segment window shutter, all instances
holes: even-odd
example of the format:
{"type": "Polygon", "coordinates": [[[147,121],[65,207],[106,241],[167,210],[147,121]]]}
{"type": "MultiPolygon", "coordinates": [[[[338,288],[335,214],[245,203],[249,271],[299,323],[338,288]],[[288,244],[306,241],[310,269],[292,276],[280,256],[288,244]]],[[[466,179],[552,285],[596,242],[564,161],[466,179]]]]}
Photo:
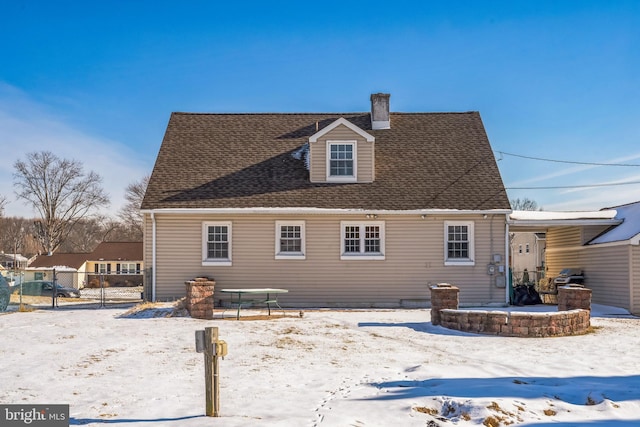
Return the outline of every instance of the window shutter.
{"type": "Polygon", "coordinates": [[[99,264],[96,263],[94,266],[94,273],[97,274],[99,273],[99,264]]]}
{"type": "Polygon", "coordinates": [[[141,267],[139,262],[138,264],[137,262],[136,267],[136,274],[140,274],[141,267]]]}
{"type": "Polygon", "coordinates": [[[116,270],[117,274],[120,274],[121,272],[121,265],[122,264],[118,263],[116,265],[116,270]]]}
{"type": "Polygon", "coordinates": [[[107,274],[111,274],[111,264],[109,263],[107,263],[107,274]]]}

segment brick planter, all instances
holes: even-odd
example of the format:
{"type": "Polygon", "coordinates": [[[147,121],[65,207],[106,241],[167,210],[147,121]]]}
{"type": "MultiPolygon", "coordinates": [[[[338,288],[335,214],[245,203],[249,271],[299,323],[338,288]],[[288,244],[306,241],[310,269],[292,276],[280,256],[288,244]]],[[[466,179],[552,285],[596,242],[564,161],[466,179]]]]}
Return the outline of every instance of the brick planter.
{"type": "Polygon", "coordinates": [[[213,279],[205,278],[197,278],[194,280],[185,282],[186,290],[186,307],[192,318],[207,319],[213,319],[214,307],[214,294],[215,282],[213,279]]]}
{"type": "Polygon", "coordinates": [[[432,304],[431,313],[432,324],[455,330],[483,334],[516,337],[552,337],[585,334],[589,329],[590,325],[591,291],[581,286],[566,286],[558,288],[558,312],[546,313],[493,311],[475,310],[458,310],[458,303],[459,288],[448,284],[441,284],[431,287],[431,300],[432,304]]]}
{"type": "Polygon", "coordinates": [[[442,283],[430,287],[431,293],[431,320],[433,325],[441,325],[441,315],[440,310],[447,309],[457,309],[459,302],[459,288],[449,284],[442,283]]]}
{"type": "Polygon", "coordinates": [[[584,334],[590,328],[590,312],[586,310],[575,310],[547,313],[515,312],[487,311],[444,309],[440,312],[441,326],[454,330],[482,334],[516,337],[554,337],[584,334]]]}
{"type": "Polygon", "coordinates": [[[578,309],[589,310],[591,309],[591,301],[592,291],[581,286],[569,285],[558,287],[558,311],[565,311],[578,309]]]}

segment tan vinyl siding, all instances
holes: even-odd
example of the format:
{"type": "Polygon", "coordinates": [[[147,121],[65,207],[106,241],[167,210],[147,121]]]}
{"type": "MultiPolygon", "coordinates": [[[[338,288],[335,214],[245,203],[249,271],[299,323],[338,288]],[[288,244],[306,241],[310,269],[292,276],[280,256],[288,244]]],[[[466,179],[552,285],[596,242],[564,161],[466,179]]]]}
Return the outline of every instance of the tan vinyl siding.
{"type": "Polygon", "coordinates": [[[592,303],[610,305],[630,309],[630,283],[631,273],[629,269],[631,260],[628,245],[616,245],[612,246],[600,245],[582,245],[581,242],[589,240],[602,231],[592,227],[584,230],[578,227],[549,228],[546,235],[547,241],[546,259],[547,263],[547,277],[556,277],[562,268],[573,267],[579,267],[584,269],[585,279],[585,286],[592,289],[592,303]]]}
{"type": "Polygon", "coordinates": [[[582,232],[582,243],[587,243],[599,235],[604,231],[610,227],[606,226],[584,226],[582,232]]]}
{"type": "Polygon", "coordinates": [[[630,311],[636,315],[640,315],[640,246],[634,245],[630,247],[631,255],[631,265],[632,265],[630,274],[631,298],[632,302],[630,311]]]}
{"type": "Polygon", "coordinates": [[[629,256],[630,254],[628,245],[605,246],[597,245],[586,247],[582,257],[582,264],[585,268],[585,286],[592,289],[592,301],[595,303],[620,307],[629,309],[630,295],[630,289],[629,282],[630,274],[629,270],[630,262],[629,256]]]}
{"type": "MultiPolygon", "coordinates": [[[[400,306],[403,300],[426,300],[430,298],[428,285],[447,281],[461,287],[461,304],[497,302],[505,303],[505,288],[496,288],[493,277],[486,275],[486,266],[491,260],[490,253],[501,254],[504,261],[504,216],[496,216],[491,227],[491,220],[480,217],[444,217],[421,219],[419,215],[390,216],[380,215],[376,220],[385,222],[385,260],[340,260],[340,220],[367,222],[363,215],[309,215],[304,217],[292,215],[245,215],[229,216],[156,214],[157,228],[157,296],[159,300],[184,297],[184,282],[196,276],[215,277],[217,288],[264,287],[279,287],[288,289],[289,293],[278,299],[284,304],[291,306],[400,306]],[[444,266],[444,220],[475,220],[475,266],[444,266]],[[202,226],[205,221],[232,221],[232,266],[201,266],[202,226]],[[306,243],[306,260],[275,260],[275,221],[305,221],[306,243]],[[493,242],[489,238],[493,230],[493,242]]],[[[216,299],[227,298],[221,294],[216,294],[216,299]]]]}
{"type": "Polygon", "coordinates": [[[546,234],[546,277],[553,277],[558,275],[561,269],[571,267],[582,268],[580,257],[580,251],[583,249],[582,244],[582,234],[580,228],[576,227],[558,227],[549,229],[546,234]]]}
{"type": "Polygon", "coordinates": [[[327,182],[327,141],[356,141],[356,157],[357,163],[356,168],[357,178],[357,182],[374,182],[374,142],[367,142],[364,138],[342,124],[326,134],[316,142],[310,144],[310,178],[311,182],[327,182]]]}

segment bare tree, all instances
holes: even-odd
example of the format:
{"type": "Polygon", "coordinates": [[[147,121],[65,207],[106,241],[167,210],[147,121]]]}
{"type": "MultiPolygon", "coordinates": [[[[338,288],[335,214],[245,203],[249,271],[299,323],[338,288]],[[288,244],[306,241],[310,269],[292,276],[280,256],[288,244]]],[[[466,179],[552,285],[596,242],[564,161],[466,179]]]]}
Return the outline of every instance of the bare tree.
{"type": "Polygon", "coordinates": [[[534,211],[538,210],[541,211],[544,209],[538,207],[537,202],[528,198],[522,199],[519,198],[510,200],[511,205],[513,210],[521,210],[534,211]]]}
{"type": "Polygon", "coordinates": [[[24,253],[27,248],[27,238],[33,231],[33,226],[31,221],[21,217],[8,217],[2,219],[3,228],[2,239],[2,247],[5,253],[14,253],[12,254],[24,253]]]}
{"type": "Polygon", "coordinates": [[[80,162],[73,160],[61,159],[50,152],[44,151],[27,154],[27,162],[19,160],[15,162],[14,184],[16,188],[16,195],[30,203],[39,214],[40,220],[36,222],[36,235],[44,251],[49,254],[53,253],[65,239],[73,226],[80,220],[90,216],[92,210],[109,204],[109,198],[105,195],[101,184],[102,178],[94,172],[85,173],[80,162]]]}
{"type": "Polygon", "coordinates": [[[129,184],[126,189],[125,198],[127,202],[122,208],[119,213],[119,217],[126,227],[130,228],[131,240],[142,240],[143,232],[143,216],[140,211],[140,209],[150,177],[150,175],[146,175],[139,181],[129,184]]]}
{"type": "Polygon", "coordinates": [[[0,217],[2,217],[4,213],[4,208],[6,205],[7,201],[5,196],[1,195],[0,196],[0,217]]]}

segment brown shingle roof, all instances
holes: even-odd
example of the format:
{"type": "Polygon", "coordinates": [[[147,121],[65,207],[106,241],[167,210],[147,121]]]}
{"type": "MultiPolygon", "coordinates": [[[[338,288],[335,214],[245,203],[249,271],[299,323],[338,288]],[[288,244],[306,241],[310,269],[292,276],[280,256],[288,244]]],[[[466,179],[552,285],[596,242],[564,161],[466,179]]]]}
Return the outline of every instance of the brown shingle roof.
{"type": "Polygon", "coordinates": [[[142,209],[187,208],[301,207],[394,210],[434,209],[484,210],[489,209],[511,209],[488,139],[478,112],[462,113],[391,113],[391,129],[371,130],[370,113],[316,114],[208,114],[172,113],[142,205],[142,209]],[[303,162],[292,157],[291,153],[303,145],[316,131],[316,121],[321,129],[342,116],[375,137],[375,181],[371,183],[311,183],[303,162]]]}
{"type": "Polygon", "coordinates": [[[108,261],[141,261],[143,258],[143,242],[101,242],[89,256],[88,260],[95,261],[101,260],[108,261]]]}
{"type": "Polygon", "coordinates": [[[51,255],[38,255],[34,261],[28,266],[35,268],[51,267],[64,266],[77,269],[81,267],[91,255],[87,253],[55,253],[51,255]]]}

